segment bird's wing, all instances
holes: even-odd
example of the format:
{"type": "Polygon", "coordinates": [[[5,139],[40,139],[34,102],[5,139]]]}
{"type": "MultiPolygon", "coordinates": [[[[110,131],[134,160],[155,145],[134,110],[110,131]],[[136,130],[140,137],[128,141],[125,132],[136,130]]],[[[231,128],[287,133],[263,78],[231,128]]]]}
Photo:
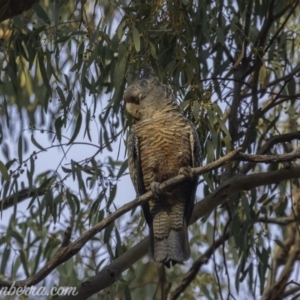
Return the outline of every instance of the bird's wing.
{"type": "MultiPolygon", "coordinates": [[[[144,186],[143,177],[141,166],[140,150],[139,146],[139,142],[138,138],[135,134],[131,132],[129,137],[128,138],[128,142],[127,146],[128,152],[128,165],[131,178],[132,181],[137,194],[137,196],[143,195],[146,191],[144,186]]],[[[147,202],[143,204],[142,203],[142,207],[147,223],[150,224],[152,223],[152,216],[151,216],[148,202],[147,202]]]]}
{"type": "Polygon", "coordinates": [[[201,150],[199,138],[197,131],[193,124],[191,124],[191,133],[192,139],[191,137],[192,142],[191,143],[192,155],[192,160],[193,168],[198,167],[201,165],[201,150]]]}
{"type": "MultiPolygon", "coordinates": [[[[201,149],[198,134],[195,127],[194,126],[190,121],[189,123],[191,128],[190,137],[190,141],[191,153],[192,157],[191,159],[192,163],[191,167],[193,168],[197,167],[201,165],[201,149]]],[[[191,217],[194,205],[195,197],[196,192],[198,184],[198,176],[197,176],[192,179],[191,186],[191,190],[190,199],[187,201],[185,209],[185,216],[188,226],[191,217]]]]}

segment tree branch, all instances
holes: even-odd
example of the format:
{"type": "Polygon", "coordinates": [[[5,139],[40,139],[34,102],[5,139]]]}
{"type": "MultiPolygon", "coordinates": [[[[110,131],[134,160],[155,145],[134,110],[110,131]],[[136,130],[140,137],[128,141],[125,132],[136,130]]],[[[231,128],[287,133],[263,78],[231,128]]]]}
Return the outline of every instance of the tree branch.
{"type": "MultiPolygon", "coordinates": [[[[289,142],[292,140],[296,139],[300,139],[300,131],[295,132],[279,135],[274,136],[268,139],[265,143],[259,150],[257,153],[259,155],[265,154],[266,153],[276,144],[280,143],[289,142]]],[[[255,163],[250,162],[241,168],[240,172],[241,174],[245,174],[251,169],[254,167],[255,163]]]]}
{"type": "MultiPolygon", "coordinates": [[[[243,190],[247,190],[268,184],[275,184],[281,181],[296,178],[300,178],[300,167],[294,168],[286,168],[276,171],[257,174],[245,175],[238,175],[226,181],[214,192],[195,205],[190,224],[195,222],[202,217],[215,209],[219,205],[225,202],[230,197],[236,193],[243,190]]],[[[86,281],[77,286],[78,296],[64,296],[59,298],[59,300],[85,300],[93,294],[106,288],[115,282],[119,275],[147,253],[148,243],[148,236],[147,238],[138,243],[136,246],[117,258],[109,265],[105,267],[96,275],[87,280],[89,286],[85,286],[86,281]],[[130,263],[128,263],[128,259],[130,259],[130,263]],[[113,276],[109,276],[112,272],[113,276]]]]}
{"type": "MultiPolygon", "coordinates": [[[[148,200],[152,197],[152,192],[150,191],[143,195],[124,205],[106,218],[82,234],[77,240],[72,243],[68,243],[67,246],[59,248],[57,252],[43,268],[38,272],[25,280],[22,280],[14,283],[16,287],[19,286],[30,286],[36,284],[46,277],[47,275],[59,265],[63,263],[78,253],[87,242],[94,236],[122,215],[148,200]]],[[[236,155],[241,151],[240,147],[216,161],[205,166],[192,169],[193,175],[196,176],[208,172],[221,166],[233,160],[236,155]]],[[[167,189],[168,187],[173,186],[186,180],[185,175],[179,175],[166,181],[158,186],[162,191],[167,189]]],[[[11,287],[12,282],[0,280],[0,287],[11,287]]]]}
{"type": "MultiPolygon", "coordinates": [[[[295,293],[300,291],[300,286],[297,286],[288,290],[283,294],[283,298],[285,298],[292,295],[295,293]]],[[[295,298],[296,300],[295,296],[294,294],[294,300],[295,298]]]]}
{"type": "MultiPolygon", "coordinates": [[[[277,274],[279,270],[279,266],[286,265],[290,255],[290,253],[293,249],[294,246],[297,241],[299,234],[299,230],[298,226],[296,222],[292,222],[287,227],[285,231],[286,237],[283,242],[283,246],[279,247],[274,254],[272,258],[270,263],[271,267],[269,271],[267,282],[264,291],[263,296],[272,293],[271,290],[276,284],[276,278],[280,278],[277,274]]],[[[296,187],[293,190],[293,206],[298,207],[300,200],[300,189],[296,187]]],[[[292,219],[297,220],[298,211],[295,211],[293,207],[292,207],[290,215],[285,219],[292,219]]],[[[283,298],[282,294],[286,287],[287,283],[285,287],[276,288],[280,290],[280,299],[283,298]]],[[[284,219],[283,217],[278,219],[284,219]]],[[[299,260],[299,256],[297,259],[299,260]]],[[[284,268],[283,271],[284,273],[284,268]]]]}
{"type": "Polygon", "coordinates": [[[265,300],[269,300],[282,299],[284,294],[285,289],[288,284],[288,280],[292,271],[296,261],[300,253],[300,241],[299,236],[298,234],[298,238],[295,239],[295,242],[289,253],[287,261],[281,274],[279,278],[264,294],[262,299],[265,300]]]}
{"type": "Polygon", "coordinates": [[[218,239],[205,251],[203,255],[202,255],[194,262],[192,266],[183,279],[181,283],[171,294],[169,298],[169,300],[174,300],[178,298],[181,293],[185,290],[194,279],[198,273],[203,264],[207,264],[210,258],[216,249],[224,243],[229,237],[229,232],[228,232],[224,234],[218,239]]]}
{"type": "MultiPolygon", "coordinates": [[[[203,216],[209,213],[218,206],[223,203],[234,194],[242,190],[249,190],[263,185],[279,183],[281,181],[296,178],[300,178],[300,166],[293,168],[286,168],[271,172],[247,175],[237,175],[225,181],[211,194],[195,205],[190,224],[191,224],[203,216]]],[[[52,270],[72,257],[79,252],[86,243],[95,235],[105,228],[115,220],[127,212],[148,200],[152,197],[152,192],[147,193],[124,205],[106,218],[88,230],[72,243],[67,244],[65,247],[60,247],[54,256],[39,272],[25,280],[14,282],[15,286],[30,286],[36,284],[46,277],[52,270]]],[[[78,288],[79,296],[69,298],[63,297],[60,299],[85,299],[94,293],[103,289],[115,282],[120,274],[147,253],[147,242],[144,240],[118,258],[108,266],[102,269],[97,275],[82,283],[78,288]]],[[[194,176],[205,173],[229,162],[235,159],[239,154],[242,148],[238,148],[216,161],[205,166],[192,169],[194,176]]],[[[179,175],[160,184],[159,188],[163,190],[182,182],[186,179],[184,175],[179,175]]],[[[12,282],[0,280],[0,287],[10,287],[12,282]]],[[[266,162],[269,157],[266,156],[266,162]]]]}
{"type": "MultiPolygon", "coordinates": [[[[274,15],[273,12],[275,5],[275,0],[271,0],[269,4],[268,11],[264,22],[256,40],[254,44],[257,53],[256,54],[255,63],[253,64],[252,93],[251,91],[253,110],[253,116],[245,135],[245,137],[242,146],[244,150],[248,148],[252,142],[255,136],[255,129],[258,121],[262,112],[258,107],[258,86],[259,76],[260,70],[263,64],[263,57],[266,51],[265,44],[269,31],[274,21],[278,19],[290,8],[290,4],[285,7],[280,13],[274,15]]],[[[285,20],[284,23],[289,19],[297,5],[298,1],[295,1],[294,5],[291,10],[290,13],[285,20]]],[[[231,138],[235,141],[234,137],[231,138]]],[[[271,45],[269,43],[268,47],[271,45]]]]}
{"type": "Polygon", "coordinates": [[[13,206],[17,203],[17,204],[22,202],[27,199],[31,197],[35,197],[44,195],[46,193],[47,189],[35,188],[32,189],[27,188],[20,190],[18,193],[14,194],[11,196],[0,201],[0,211],[6,210],[7,209],[13,206]]]}
{"type": "MultiPolygon", "coordinates": [[[[298,63],[295,68],[290,72],[286,75],[277,79],[275,79],[268,84],[267,87],[271,87],[280,83],[280,82],[289,80],[289,79],[294,77],[296,74],[300,72],[300,67],[298,63]]],[[[290,94],[289,97],[291,96],[290,94]]],[[[259,90],[258,92],[260,92],[259,90]]],[[[278,94],[277,92],[276,94],[278,94]]]]}
{"type": "Polygon", "coordinates": [[[287,217],[271,218],[259,217],[257,220],[257,222],[259,222],[271,224],[284,225],[288,225],[292,223],[298,221],[294,218],[296,217],[287,217]]]}
{"type": "MultiPolygon", "coordinates": [[[[233,160],[240,161],[246,161],[254,163],[264,163],[283,162],[292,161],[296,159],[300,158],[300,148],[289,153],[280,155],[255,155],[238,152],[242,149],[237,149],[238,153],[234,151],[225,156],[219,160],[205,166],[193,169],[193,176],[199,175],[205,173],[226,163],[233,160]]],[[[30,189],[26,188],[13,195],[6,199],[0,201],[0,211],[7,209],[15,204],[15,202],[19,203],[31,197],[44,195],[47,189],[36,188],[30,191],[30,189]]],[[[300,138],[300,132],[291,133],[272,137],[261,149],[258,153],[265,153],[274,143],[279,142],[290,140],[296,138],[300,138]]],[[[176,180],[180,177],[176,177],[174,179],[176,180]]],[[[182,178],[184,178],[182,174],[182,178]]],[[[181,181],[177,182],[180,183],[181,181]]],[[[165,183],[168,184],[168,182],[165,183]]]]}
{"type": "Polygon", "coordinates": [[[300,148],[297,148],[297,149],[289,153],[281,155],[254,155],[250,154],[240,153],[237,155],[236,160],[254,162],[258,163],[259,162],[268,163],[277,162],[285,162],[295,160],[299,158],[300,158],[300,148]]]}
{"type": "MultiPolygon", "coordinates": [[[[265,47],[265,51],[269,51],[268,50],[276,39],[281,31],[282,31],[284,27],[293,13],[296,9],[299,4],[299,1],[297,0],[295,0],[293,5],[287,17],[286,17],[277,31],[270,40],[266,48],[265,47]]],[[[284,15],[288,10],[291,6],[291,4],[288,4],[283,10],[274,16],[274,19],[278,19],[284,15]]]]}
{"type": "MultiPolygon", "coordinates": [[[[210,258],[214,251],[226,241],[230,236],[228,232],[214,242],[214,244],[209,247],[205,252],[205,253],[198,258],[183,279],[181,283],[172,293],[169,300],[174,300],[178,298],[181,293],[185,290],[194,279],[198,273],[201,267],[208,262],[210,258]]],[[[281,225],[287,225],[296,221],[295,217],[269,218],[260,217],[256,220],[259,222],[281,225]]],[[[300,290],[297,286],[295,289],[289,291],[282,296],[286,297],[300,290]]]]}

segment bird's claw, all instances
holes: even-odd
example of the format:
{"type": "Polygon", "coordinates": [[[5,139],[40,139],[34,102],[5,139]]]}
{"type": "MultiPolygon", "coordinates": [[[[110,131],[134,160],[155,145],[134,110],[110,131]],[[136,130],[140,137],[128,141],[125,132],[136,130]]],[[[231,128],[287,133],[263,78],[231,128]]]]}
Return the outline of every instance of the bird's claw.
{"type": "Polygon", "coordinates": [[[156,182],[152,182],[150,185],[150,188],[152,192],[153,196],[153,200],[157,202],[159,201],[159,196],[160,198],[161,191],[159,187],[160,183],[156,182]]]}
{"type": "Polygon", "coordinates": [[[193,178],[193,172],[191,167],[189,166],[187,167],[182,167],[179,169],[179,173],[177,174],[182,175],[183,175],[188,178],[191,179],[193,178]]]}

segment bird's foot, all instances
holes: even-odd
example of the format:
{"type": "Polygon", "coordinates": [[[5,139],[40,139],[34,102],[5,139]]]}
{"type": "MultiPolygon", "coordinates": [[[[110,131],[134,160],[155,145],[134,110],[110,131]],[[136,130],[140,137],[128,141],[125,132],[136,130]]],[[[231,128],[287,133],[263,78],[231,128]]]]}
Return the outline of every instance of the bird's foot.
{"type": "Polygon", "coordinates": [[[191,179],[193,178],[193,172],[191,167],[189,166],[187,167],[181,167],[179,170],[178,176],[179,175],[183,175],[188,178],[191,179]]]}
{"type": "Polygon", "coordinates": [[[150,188],[153,194],[153,199],[155,202],[159,202],[161,191],[161,189],[159,187],[160,183],[154,181],[154,183],[153,181],[150,185],[150,188]]]}

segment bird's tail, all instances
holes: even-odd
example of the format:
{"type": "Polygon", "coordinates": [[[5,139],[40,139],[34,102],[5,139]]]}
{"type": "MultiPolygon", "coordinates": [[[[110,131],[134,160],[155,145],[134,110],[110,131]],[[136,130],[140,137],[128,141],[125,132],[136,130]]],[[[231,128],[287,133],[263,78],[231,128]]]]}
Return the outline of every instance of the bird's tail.
{"type": "Polygon", "coordinates": [[[178,262],[182,262],[188,260],[190,256],[190,249],[189,245],[188,232],[186,222],[184,219],[183,225],[181,229],[177,230],[171,228],[168,237],[163,239],[159,239],[154,236],[152,225],[150,228],[150,256],[157,262],[162,262],[169,268],[171,264],[173,265],[178,262]]]}

